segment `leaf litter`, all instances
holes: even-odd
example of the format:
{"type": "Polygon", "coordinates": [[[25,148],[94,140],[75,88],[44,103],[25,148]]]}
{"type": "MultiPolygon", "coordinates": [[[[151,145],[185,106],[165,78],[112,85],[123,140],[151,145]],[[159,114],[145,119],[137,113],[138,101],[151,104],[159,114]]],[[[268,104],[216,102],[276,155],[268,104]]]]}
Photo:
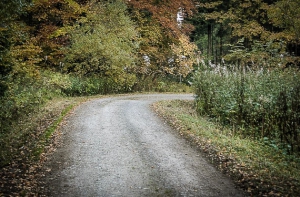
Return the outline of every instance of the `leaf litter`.
{"type": "MultiPolygon", "coordinates": [[[[44,176],[45,171],[41,169],[43,165],[47,160],[47,155],[55,151],[56,147],[59,145],[60,141],[59,141],[61,134],[58,130],[46,138],[45,136],[51,126],[54,130],[61,124],[65,124],[63,121],[59,123],[57,120],[61,117],[64,110],[72,105],[75,105],[86,100],[85,98],[59,99],[59,98],[48,102],[48,103],[39,114],[32,114],[33,118],[23,121],[24,127],[30,125],[31,127],[23,129],[30,130],[30,140],[25,142],[19,142],[24,144],[18,150],[10,151],[19,153],[14,155],[12,160],[6,165],[1,168],[0,173],[0,196],[45,196],[39,192],[43,189],[39,187],[42,184],[38,181],[44,176]],[[58,125],[54,125],[55,121],[58,125]]],[[[45,169],[49,172],[52,169],[45,169]]]]}

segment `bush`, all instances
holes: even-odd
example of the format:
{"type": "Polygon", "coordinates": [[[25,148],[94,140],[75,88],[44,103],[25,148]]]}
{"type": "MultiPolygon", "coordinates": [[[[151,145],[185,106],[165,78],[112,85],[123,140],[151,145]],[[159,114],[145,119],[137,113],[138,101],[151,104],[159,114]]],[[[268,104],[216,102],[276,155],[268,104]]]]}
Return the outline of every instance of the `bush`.
{"type": "Polygon", "coordinates": [[[7,84],[9,84],[9,88],[1,98],[0,96],[0,103],[1,107],[0,114],[0,166],[8,164],[11,160],[22,152],[24,153],[25,147],[28,147],[32,142],[34,147],[34,140],[38,141],[37,126],[32,119],[42,117],[35,117],[46,102],[54,97],[58,97],[62,95],[62,90],[70,85],[69,77],[58,73],[55,73],[48,71],[38,73],[38,76],[33,77],[28,73],[23,73],[20,75],[15,76],[11,75],[7,80],[7,84]]]}
{"type": "Polygon", "coordinates": [[[149,76],[147,79],[147,77],[143,79],[139,79],[138,84],[137,82],[133,88],[134,91],[149,92],[176,92],[180,93],[185,92],[183,93],[188,93],[192,92],[190,85],[188,85],[185,83],[184,82],[180,83],[174,79],[170,77],[162,78],[164,77],[159,77],[154,80],[152,80],[149,76]]]}
{"type": "Polygon", "coordinates": [[[127,83],[123,81],[122,82],[113,80],[113,79],[106,77],[99,77],[95,76],[91,77],[81,77],[71,76],[69,77],[70,83],[70,85],[63,88],[62,87],[62,92],[67,95],[70,96],[84,96],[100,94],[119,93],[123,93],[131,91],[131,88],[134,82],[135,81],[130,81],[127,83]]]}
{"type": "Polygon", "coordinates": [[[277,144],[288,152],[296,152],[300,153],[300,141],[299,137],[300,133],[300,73],[294,69],[278,70],[269,70],[261,68],[260,70],[253,70],[248,67],[238,65],[236,66],[209,66],[203,65],[202,69],[197,72],[194,77],[194,86],[197,97],[196,101],[198,114],[207,115],[223,124],[234,128],[235,132],[239,131],[243,135],[261,139],[265,138],[277,140],[277,144]]]}
{"type": "Polygon", "coordinates": [[[45,102],[50,95],[50,91],[44,88],[42,80],[37,80],[30,78],[26,77],[18,80],[11,80],[9,83],[10,85],[4,96],[0,97],[1,110],[0,111],[0,162],[1,160],[0,166],[7,164],[16,153],[18,153],[20,147],[24,145],[31,137],[31,131],[26,128],[19,127],[19,126],[23,124],[23,120],[30,116],[32,114],[39,110],[39,109],[45,102]],[[17,129],[22,128],[22,130],[17,129]]]}

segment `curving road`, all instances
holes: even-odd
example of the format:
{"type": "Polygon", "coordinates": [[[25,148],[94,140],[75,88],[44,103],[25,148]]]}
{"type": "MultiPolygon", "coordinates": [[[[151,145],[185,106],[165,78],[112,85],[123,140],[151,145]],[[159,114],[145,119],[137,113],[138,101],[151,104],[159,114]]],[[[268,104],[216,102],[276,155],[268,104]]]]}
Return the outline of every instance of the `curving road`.
{"type": "Polygon", "coordinates": [[[243,193],[236,189],[232,182],[208,163],[200,154],[153,113],[149,107],[155,101],[167,99],[193,99],[192,95],[160,94],[144,95],[122,96],[93,100],[79,106],[68,119],[67,125],[62,127],[63,137],[63,143],[49,159],[45,166],[51,170],[45,178],[47,195],[52,196],[88,197],[97,196],[124,196],[128,197],[155,196],[243,196],[243,193]]]}

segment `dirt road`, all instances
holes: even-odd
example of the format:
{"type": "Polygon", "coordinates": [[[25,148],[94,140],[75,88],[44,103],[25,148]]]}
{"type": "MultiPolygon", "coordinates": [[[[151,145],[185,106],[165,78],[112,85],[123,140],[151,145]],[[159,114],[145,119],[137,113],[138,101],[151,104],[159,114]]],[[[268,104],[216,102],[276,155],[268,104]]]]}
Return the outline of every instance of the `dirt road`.
{"type": "Polygon", "coordinates": [[[193,99],[192,95],[157,94],[155,95],[138,95],[114,97],[94,100],[83,104],[76,109],[73,114],[68,118],[66,126],[61,129],[63,133],[62,144],[46,163],[45,168],[51,170],[45,178],[47,195],[52,196],[88,197],[97,196],[170,196],[244,196],[241,192],[236,189],[231,181],[213,167],[191,146],[153,113],[149,107],[155,101],[167,99],[193,99]]]}

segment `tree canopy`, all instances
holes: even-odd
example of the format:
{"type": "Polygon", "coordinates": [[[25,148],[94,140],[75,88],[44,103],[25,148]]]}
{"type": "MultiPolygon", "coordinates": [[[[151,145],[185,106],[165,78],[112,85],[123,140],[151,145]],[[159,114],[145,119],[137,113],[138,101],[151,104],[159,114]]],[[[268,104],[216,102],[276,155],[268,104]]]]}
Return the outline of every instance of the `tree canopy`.
{"type": "Polygon", "coordinates": [[[88,5],[88,11],[87,15],[79,19],[70,34],[71,44],[67,51],[65,61],[65,72],[74,72],[83,75],[97,75],[102,77],[106,76],[119,83],[122,84],[128,83],[132,85],[134,78],[132,71],[136,65],[136,51],[139,47],[138,34],[134,24],[128,15],[125,4],[118,0],[113,3],[107,3],[109,4],[94,2],[88,5]]]}
{"type": "MultiPolygon", "coordinates": [[[[234,45],[243,40],[243,46],[246,50],[251,51],[255,50],[257,53],[257,46],[259,42],[261,45],[262,53],[266,54],[263,46],[267,46],[268,50],[274,50],[279,53],[288,53],[284,56],[299,56],[299,35],[297,35],[299,31],[298,26],[299,16],[298,12],[299,6],[299,1],[297,0],[286,1],[282,0],[275,1],[265,0],[258,0],[254,1],[246,0],[239,1],[233,0],[225,0],[221,1],[218,0],[214,1],[197,1],[198,14],[192,20],[193,23],[198,31],[193,33],[194,40],[207,56],[217,62],[221,62],[221,58],[233,51],[227,46],[234,45]]],[[[294,64],[297,64],[297,58],[289,58],[288,63],[292,59],[294,64]]]]}
{"type": "Polygon", "coordinates": [[[264,59],[274,59],[275,53],[283,55],[285,61],[284,65],[299,63],[299,31],[299,0],[278,0],[274,1],[266,0],[239,0],[177,0],[173,1],[157,0],[150,1],[142,0],[119,0],[107,1],[85,0],[14,0],[10,1],[2,0],[0,4],[1,17],[0,22],[0,96],[9,88],[9,81],[24,75],[30,78],[38,78],[41,71],[48,70],[68,74],[75,73],[81,76],[89,76],[94,75],[111,77],[115,80],[129,75],[133,85],[135,77],[142,79],[150,77],[154,80],[160,76],[186,76],[192,72],[194,63],[200,49],[202,56],[206,56],[216,63],[221,63],[222,59],[233,60],[242,53],[231,53],[243,48],[245,57],[251,62],[260,62],[264,59]]]}

